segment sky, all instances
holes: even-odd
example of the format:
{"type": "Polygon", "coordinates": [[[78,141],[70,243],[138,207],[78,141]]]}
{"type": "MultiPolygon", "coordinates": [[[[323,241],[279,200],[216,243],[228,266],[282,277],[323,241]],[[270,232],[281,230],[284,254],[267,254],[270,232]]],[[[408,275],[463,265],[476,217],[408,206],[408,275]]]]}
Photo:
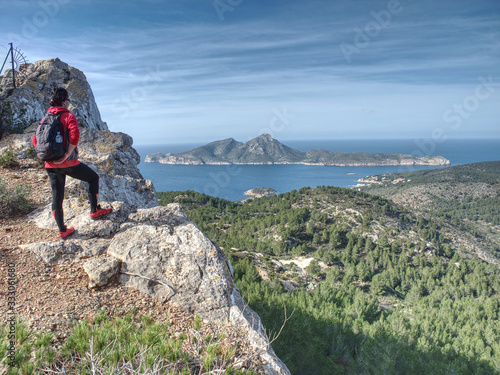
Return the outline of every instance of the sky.
{"type": "Polygon", "coordinates": [[[111,130],[127,133],[134,138],[134,144],[200,143],[229,138],[245,141],[267,132],[279,140],[395,138],[413,138],[421,143],[442,142],[449,138],[500,138],[500,1],[494,0],[142,0],[99,1],[93,0],[0,0],[0,52],[6,51],[9,41],[22,51],[30,62],[57,57],[84,72],[91,86],[103,119],[111,130]]]}

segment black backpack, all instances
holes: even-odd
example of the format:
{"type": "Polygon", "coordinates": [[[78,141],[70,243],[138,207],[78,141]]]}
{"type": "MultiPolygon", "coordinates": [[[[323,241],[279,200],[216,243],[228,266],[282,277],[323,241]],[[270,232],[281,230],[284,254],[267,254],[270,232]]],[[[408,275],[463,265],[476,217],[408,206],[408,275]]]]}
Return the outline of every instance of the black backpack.
{"type": "Polygon", "coordinates": [[[47,113],[38,126],[35,133],[36,139],[36,146],[35,150],[38,158],[44,161],[54,161],[60,159],[65,154],[67,147],[66,137],[64,125],[61,123],[60,118],[61,114],[70,111],[63,111],[56,114],[51,114],[47,113]]]}

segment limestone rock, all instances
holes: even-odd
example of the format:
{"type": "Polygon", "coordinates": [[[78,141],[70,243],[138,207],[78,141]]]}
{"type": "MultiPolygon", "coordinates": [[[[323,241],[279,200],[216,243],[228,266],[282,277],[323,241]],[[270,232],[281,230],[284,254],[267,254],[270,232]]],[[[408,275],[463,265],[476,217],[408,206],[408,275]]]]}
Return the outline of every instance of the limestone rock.
{"type": "Polygon", "coordinates": [[[119,269],[120,262],[116,259],[111,257],[106,257],[104,258],[97,258],[91,259],[87,261],[83,264],[83,268],[88,275],[91,283],[89,284],[92,286],[102,286],[108,283],[109,279],[113,276],[118,273],[119,269]]]}
{"type": "Polygon", "coordinates": [[[63,62],[57,58],[38,61],[34,64],[29,64],[26,68],[29,74],[27,80],[13,91],[6,88],[8,74],[0,77],[0,84],[2,99],[9,101],[14,113],[14,119],[29,124],[39,121],[45,114],[49,106],[49,97],[53,87],[62,87],[67,89],[70,93],[73,108],[69,108],[76,116],[80,126],[98,130],[108,130],[107,125],[102,120],[90,86],[83,72],[63,62]]]}
{"type": "Polygon", "coordinates": [[[263,363],[266,374],[275,374],[286,375],[290,373],[286,366],[276,355],[270,344],[266,333],[259,316],[244,301],[238,289],[236,289],[232,296],[233,305],[230,310],[229,320],[234,326],[243,327],[248,334],[250,344],[260,353],[260,357],[263,363]]]}
{"type": "Polygon", "coordinates": [[[88,129],[82,129],[80,135],[80,140],[78,146],[80,158],[91,164],[98,165],[105,173],[115,176],[126,176],[137,179],[142,179],[142,176],[136,166],[140,163],[140,157],[136,150],[132,147],[133,139],[128,134],[88,129]]]}
{"type": "Polygon", "coordinates": [[[287,292],[292,292],[296,289],[294,285],[290,282],[285,280],[280,280],[280,281],[284,288],[287,292]]]}
{"type": "Polygon", "coordinates": [[[132,286],[154,297],[164,298],[169,297],[171,301],[193,313],[197,313],[208,319],[222,319],[227,316],[231,306],[230,295],[234,287],[230,266],[224,253],[215,245],[191,222],[183,215],[166,216],[170,212],[179,212],[179,205],[172,205],[168,208],[160,207],[142,210],[135,214],[131,215],[130,219],[136,222],[136,226],[127,228],[114,236],[108,249],[108,254],[122,260],[122,281],[125,285],[132,286]],[[159,222],[153,219],[160,216],[159,222]],[[155,283],[150,279],[161,281],[155,283]]]}
{"type": "Polygon", "coordinates": [[[77,239],[71,240],[75,245],[79,246],[81,250],[77,255],[77,260],[80,260],[95,257],[106,253],[108,246],[109,248],[110,241],[109,239],[99,238],[89,238],[91,239],[81,240],[77,239]]]}
{"type": "Polygon", "coordinates": [[[71,242],[60,241],[58,242],[47,242],[37,243],[33,244],[21,245],[21,248],[29,250],[41,257],[44,262],[53,264],[68,259],[75,259],[77,254],[80,252],[81,248],[73,243],[71,242]]]}
{"type": "Polygon", "coordinates": [[[268,374],[289,374],[288,369],[277,357],[272,349],[259,317],[244,301],[234,282],[232,266],[224,253],[201,232],[184,214],[179,204],[171,204],[165,207],[158,207],[147,209],[140,209],[130,215],[127,222],[121,225],[121,230],[113,238],[106,253],[122,261],[120,282],[124,285],[138,289],[152,297],[167,299],[192,313],[197,314],[206,319],[227,322],[244,329],[248,333],[250,342],[257,350],[268,374]]]}
{"type": "MultiPolygon", "coordinates": [[[[111,207],[114,211],[103,219],[93,220],[90,216],[90,208],[86,199],[78,198],[72,198],[64,200],[63,207],[66,226],[76,228],[76,233],[72,235],[72,238],[83,238],[106,237],[110,236],[116,232],[119,228],[120,223],[115,220],[124,214],[122,212],[125,208],[121,201],[114,204],[106,204],[103,208],[111,207]]],[[[51,229],[57,229],[56,224],[51,212],[50,205],[30,213],[29,219],[35,222],[39,227],[51,229]]]]}
{"type": "Polygon", "coordinates": [[[43,261],[47,263],[54,264],[68,260],[72,261],[97,256],[103,254],[106,250],[109,244],[109,241],[99,239],[95,239],[90,241],[67,240],[63,241],[44,242],[38,243],[21,245],[21,248],[32,251],[34,253],[40,256],[43,261]]]}

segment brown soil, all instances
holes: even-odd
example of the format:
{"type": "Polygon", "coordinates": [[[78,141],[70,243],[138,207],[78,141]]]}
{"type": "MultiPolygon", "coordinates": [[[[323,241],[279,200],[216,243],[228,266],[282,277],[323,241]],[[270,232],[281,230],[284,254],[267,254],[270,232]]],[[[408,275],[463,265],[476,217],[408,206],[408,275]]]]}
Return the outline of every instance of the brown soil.
{"type": "MultiPolygon", "coordinates": [[[[27,250],[22,250],[18,245],[46,241],[58,241],[58,231],[39,228],[24,215],[0,218],[0,324],[5,324],[9,316],[8,312],[7,295],[9,264],[13,264],[17,281],[15,293],[15,309],[17,316],[21,317],[35,330],[51,330],[61,342],[68,334],[73,326],[81,319],[91,319],[103,307],[113,315],[122,315],[134,308],[137,315],[151,315],[156,322],[170,323],[173,332],[185,332],[187,326],[192,326],[194,317],[179,308],[152,298],[136,290],[122,286],[115,278],[108,285],[92,289],[88,287],[89,278],[82,268],[82,263],[70,262],[57,265],[46,264],[35,254],[27,250]]],[[[0,169],[0,179],[11,189],[23,182],[31,187],[29,197],[34,209],[50,203],[51,191],[45,170],[33,165],[25,164],[16,169],[0,169]]]]}

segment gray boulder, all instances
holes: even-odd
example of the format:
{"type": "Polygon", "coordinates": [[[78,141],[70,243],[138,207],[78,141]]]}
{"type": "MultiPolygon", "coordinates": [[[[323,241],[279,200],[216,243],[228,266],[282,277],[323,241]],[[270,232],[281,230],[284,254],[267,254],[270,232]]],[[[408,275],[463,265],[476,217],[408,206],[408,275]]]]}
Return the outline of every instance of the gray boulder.
{"type": "Polygon", "coordinates": [[[139,210],[128,218],[136,224],[132,227],[126,224],[123,230],[114,236],[106,253],[122,261],[122,275],[121,280],[125,285],[134,287],[154,297],[169,299],[189,312],[196,313],[207,319],[222,319],[227,318],[231,302],[231,291],[235,288],[230,265],[224,253],[215,245],[183,214],[179,205],[174,204],[170,206],[139,210]]]}
{"type": "Polygon", "coordinates": [[[269,340],[259,317],[244,301],[234,281],[232,266],[225,253],[201,232],[184,214],[179,204],[171,204],[165,207],[157,207],[149,209],[140,209],[130,215],[119,231],[113,238],[106,253],[122,261],[120,282],[125,285],[142,291],[150,296],[169,301],[194,314],[198,314],[204,319],[225,322],[244,329],[248,334],[249,342],[256,350],[268,374],[289,374],[288,369],[276,355],[270,345],[269,340]]]}
{"type": "Polygon", "coordinates": [[[98,256],[105,253],[109,245],[109,240],[96,238],[83,241],[82,240],[60,241],[44,242],[20,245],[21,248],[31,251],[39,256],[45,263],[55,264],[67,261],[74,261],[98,256]]]}
{"type": "Polygon", "coordinates": [[[116,259],[111,257],[105,257],[103,258],[95,258],[87,260],[83,265],[84,270],[88,275],[90,280],[89,285],[90,287],[106,285],[111,277],[112,277],[118,273],[119,269],[120,262],[116,259]]]}

